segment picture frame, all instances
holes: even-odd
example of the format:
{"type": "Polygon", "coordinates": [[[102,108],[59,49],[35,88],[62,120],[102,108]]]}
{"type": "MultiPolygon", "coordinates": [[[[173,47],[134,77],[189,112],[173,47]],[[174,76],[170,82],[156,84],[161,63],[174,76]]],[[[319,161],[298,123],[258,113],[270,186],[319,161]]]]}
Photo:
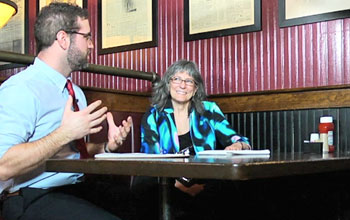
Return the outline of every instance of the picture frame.
{"type": "Polygon", "coordinates": [[[65,2],[74,3],[78,5],[83,8],[87,8],[87,0],[67,0],[69,1],[61,0],[37,0],[37,14],[38,14],[42,7],[46,6],[51,3],[54,2],[65,2]]]}
{"type": "Polygon", "coordinates": [[[286,27],[325,21],[350,17],[350,1],[346,0],[320,1],[322,0],[315,1],[303,0],[279,0],[278,4],[279,12],[279,23],[280,27],[286,27]]]}
{"type": "MultiPolygon", "coordinates": [[[[24,54],[28,53],[29,48],[28,19],[28,0],[13,0],[17,5],[18,9],[17,14],[13,17],[11,19],[4,27],[0,29],[0,50],[2,51],[18,53],[24,54]]],[[[0,62],[0,70],[12,69],[13,68],[22,67],[25,65],[5,62],[0,62]]]]}
{"type": "Polygon", "coordinates": [[[158,16],[158,0],[98,0],[98,10],[99,14],[98,19],[98,38],[97,47],[98,54],[106,54],[153,47],[157,46],[158,36],[158,26],[157,22],[158,16]]]}
{"type": "Polygon", "coordinates": [[[261,31],[261,0],[232,0],[228,1],[216,0],[184,0],[184,41],[190,41],[231,35],[257,31],[261,31]]]}

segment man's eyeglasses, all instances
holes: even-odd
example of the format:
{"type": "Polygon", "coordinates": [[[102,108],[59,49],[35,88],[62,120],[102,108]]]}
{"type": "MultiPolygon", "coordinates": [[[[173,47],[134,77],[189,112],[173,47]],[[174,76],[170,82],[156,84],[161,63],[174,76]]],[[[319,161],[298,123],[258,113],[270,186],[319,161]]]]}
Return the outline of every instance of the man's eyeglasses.
{"type": "Polygon", "coordinates": [[[86,39],[92,41],[92,37],[90,32],[88,33],[83,33],[75,31],[65,31],[66,33],[71,34],[77,34],[81,35],[86,39]]]}
{"type": "Polygon", "coordinates": [[[175,84],[181,84],[182,82],[186,82],[184,83],[188,86],[192,86],[196,85],[196,82],[194,80],[190,79],[183,79],[179,77],[175,77],[177,76],[173,77],[172,76],[171,81],[175,84]]]}

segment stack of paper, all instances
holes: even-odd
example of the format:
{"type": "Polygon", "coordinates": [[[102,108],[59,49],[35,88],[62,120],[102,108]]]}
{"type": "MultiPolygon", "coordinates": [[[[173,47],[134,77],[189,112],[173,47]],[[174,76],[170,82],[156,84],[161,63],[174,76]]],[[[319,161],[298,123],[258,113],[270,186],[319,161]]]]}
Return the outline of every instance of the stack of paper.
{"type": "Polygon", "coordinates": [[[243,155],[249,155],[253,157],[256,156],[262,155],[269,156],[270,154],[270,150],[266,149],[267,150],[204,150],[206,151],[197,152],[197,155],[200,156],[226,156],[243,155]]]}
{"type": "Polygon", "coordinates": [[[97,159],[139,159],[158,158],[184,158],[189,157],[189,155],[179,154],[155,154],[137,153],[103,153],[99,154],[96,154],[95,157],[97,159]]]}

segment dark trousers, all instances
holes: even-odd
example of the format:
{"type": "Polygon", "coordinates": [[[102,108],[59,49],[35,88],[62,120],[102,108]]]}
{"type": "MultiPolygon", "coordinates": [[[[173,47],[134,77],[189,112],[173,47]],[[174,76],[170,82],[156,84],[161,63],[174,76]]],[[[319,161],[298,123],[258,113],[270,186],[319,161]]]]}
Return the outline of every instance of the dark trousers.
{"type": "Polygon", "coordinates": [[[102,182],[88,181],[88,183],[82,183],[49,189],[23,188],[20,191],[20,195],[16,196],[10,197],[3,202],[2,215],[5,220],[30,220],[34,219],[39,220],[75,220],[79,219],[88,220],[117,220],[121,219],[110,213],[114,212],[113,207],[123,206],[123,204],[117,204],[124,201],[120,198],[116,188],[108,184],[102,182]],[[105,209],[98,207],[101,205],[106,205],[105,209]]]}

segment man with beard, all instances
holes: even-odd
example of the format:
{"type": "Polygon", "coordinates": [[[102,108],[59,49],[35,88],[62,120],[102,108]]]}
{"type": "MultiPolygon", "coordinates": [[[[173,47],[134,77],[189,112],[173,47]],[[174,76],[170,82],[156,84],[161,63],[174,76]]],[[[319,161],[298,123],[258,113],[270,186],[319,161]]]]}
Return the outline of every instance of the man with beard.
{"type": "Polygon", "coordinates": [[[132,121],[130,117],[122,122],[121,126],[115,126],[111,113],[107,113],[107,107],[101,107],[100,99],[87,106],[86,99],[81,89],[73,84],[74,95],[68,91],[68,86],[71,72],[82,68],[87,64],[90,51],[93,47],[87,10],[77,6],[64,3],[53,3],[42,9],[35,24],[35,37],[38,49],[38,54],[33,64],[23,71],[13,76],[2,84],[0,88],[0,188],[3,204],[2,214],[7,220],[16,219],[95,219],[120,219],[93,204],[95,197],[88,201],[88,197],[82,196],[84,191],[95,191],[91,188],[88,188],[82,180],[83,174],[77,173],[66,173],[44,172],[44,160],[51,158],[80,158],[77,148],[81,149],[76,142],[87,135],[99,132],[102,128],[100,123],[107,118],[109,128],[108,133],[108,142],[103,144],[84,143],[87,155],[91,157],[95,154],[107,151],[115,151],[122,143],[129,132],[132,121]]]}

